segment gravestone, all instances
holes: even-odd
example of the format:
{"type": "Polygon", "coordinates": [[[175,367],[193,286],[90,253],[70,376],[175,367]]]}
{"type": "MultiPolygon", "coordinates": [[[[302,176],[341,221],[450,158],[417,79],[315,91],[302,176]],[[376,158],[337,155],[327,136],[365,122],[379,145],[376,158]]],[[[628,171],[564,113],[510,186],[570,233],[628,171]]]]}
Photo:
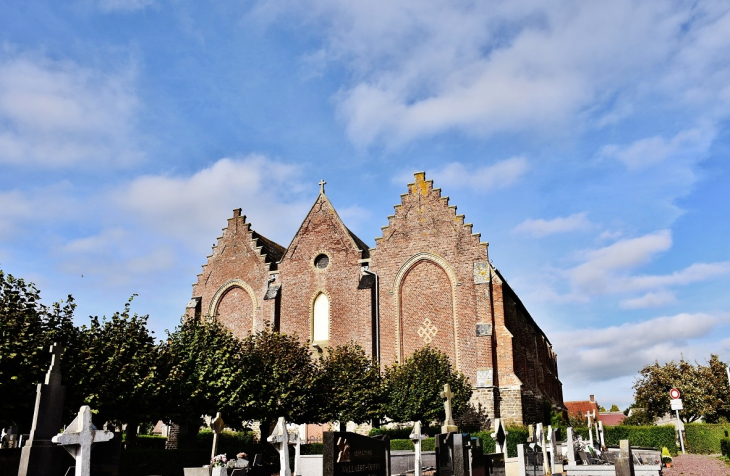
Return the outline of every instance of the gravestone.
{"type": "Polygon", "coordinates": [[[495,431],[490,435],[495,443],[495,453],[504,453],[506,458],[508,457],[507,450],[507,437],[508,433],[505,427],[502,419],[496,417],[495,422],[495,431]]]}
{"type": "Polygon", "coordinates": [[[52,439],[62,426],[62,418],[66,387],[61,385],[61,374],[60,367],[63,348],[55,343],[49,348],[52,355],[50,367],[45,377],[45,382],[37,384],[37,392],[32,425],[29,438],[22,449],[18,476],[61,476],[65,473],[62,464],[64,453],[61,448],[53,444],[52,439]]]}
{"type": "Polygon", "coordinates": [[[620,440],[620,453],[615,463],[615,472],[616,476],[634,476],[634,465],[632,451],[628,440],[620,440]]]}
{"type": "Polygon", "coordinates": [[[108,441],[114,437],[113,433],[105,430],[97,430],[92,422],[91,415],[91,410],[89,406],[82,406],[77,416],[67,428],[65,432],[57,435],[52,438],[53,443],[60,444],[75,460],[75,476],[90,476],[91,464],[91,450],[93,445],[100,442],[108,441]]]}
{"type": "Polygon", "coordinates": [[[413,443],[415,448],[414,465],[414,476],[421,476],[422,472],[422,441],[428,437],[422,434],[421,422],[417,421],[414,426],[412,432],[409,437],[413,443]]]}
{"type": "Polygon", "coordinates": [[[389,462],[390,457],[389,438],[380,439],[368,437],[351,432],[323,432],[323,476],[390,476],[389,462]]]}
{"type": "Polygon", "coordinates": [[[469,437],[459,433],[450,432],[436,435],[435,442],[436,464],[436,474],[439,476],[469,476],[470,472],[469,449],[469,437]]]}
{"type": "Polygon", "coordinates": [[[212,420],[210,426],[213,433],[213,439],[211,457],[211,462],[217,454],[218,442],[219,436],[225,427],[225,423],[222,419],[220,412],[217,412],[216,418],[212,420]]]}
{"type": "Polygon", "coordinates": [[[291,472],[289,464],[289,453],[288,449],[289,441],[289,437],[286,426],[286,422],[284,417],[279,417],[277,424],[272,433],[266,440],[277,449],[280,459],[280,476],[291,476],[291,472]]]}
{"type": "Polygon", "coordinates": [[[442,398],[445,398],[444,404],[445,412],[445,423],[442,427],[442,433],[456,432],[458,429],[453,419],[452,410],[452,405],[451,401],[455,395],[451,392],[449,384],[444,384],[444,391],[440,394],[442,398]]]}
{"type": "Polygon", "coordinates": [[[289,434],[289,444],[295,445],[294,468],[294,476],[301,476],[301,441],[298,430],[295,432],[289,434]]]}
{"type": "Polygon", "coordinates": [[[567,431],[567,449],[568,465],[576,465],[575,454],[575,444],[573,434],[573,428],[568,426],[567,431]]]}

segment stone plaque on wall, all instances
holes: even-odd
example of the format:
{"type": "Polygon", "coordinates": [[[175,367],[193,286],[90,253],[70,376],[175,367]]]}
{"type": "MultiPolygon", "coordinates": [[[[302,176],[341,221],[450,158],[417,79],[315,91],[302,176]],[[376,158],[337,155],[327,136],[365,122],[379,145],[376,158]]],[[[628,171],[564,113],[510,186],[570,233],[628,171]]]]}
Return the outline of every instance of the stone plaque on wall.
{"type": "Polygon", "coordinates": [[[489,387],[493,386],[493,369],[487,369],[483,370],[477,370],[477,380],[476,387],[478,388],[489,387]]]}
{"type": "Polygon", "coordinates": [[[488,262],[474,262],[474,284],[481,284],[488,283],[490,279],[489,264],[488,262]]]}
{"type": "Polygon", "coordinates": [[[477,325],[476,323],[476,336],[478,337],[491,336],[492,334],[492,324],[490,323],[486,324],[482,323],[478,323],[477,325]]]}

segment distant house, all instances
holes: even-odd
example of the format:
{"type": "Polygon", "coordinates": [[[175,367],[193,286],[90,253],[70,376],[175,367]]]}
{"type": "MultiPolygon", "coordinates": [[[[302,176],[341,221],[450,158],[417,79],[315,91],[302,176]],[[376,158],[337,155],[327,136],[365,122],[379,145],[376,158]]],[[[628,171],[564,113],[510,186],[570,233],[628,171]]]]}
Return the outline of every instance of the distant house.
{"type": "Polygon", "coordinates": [[[600,412],[598,416],[598,420],[602,421],[604,426],[617,426],[621,424],[626,417],[622,412],[600,412]]]}
{"type": "Polygon", "coordinates": [[[590,395],[590,400],[576,401],[565,401],[564,404],[567,410],[569,417],[578,417],[587,418],[588,414],[599,416],[599,411],[597,403],[595,400],[594,395],[590,395]]]}

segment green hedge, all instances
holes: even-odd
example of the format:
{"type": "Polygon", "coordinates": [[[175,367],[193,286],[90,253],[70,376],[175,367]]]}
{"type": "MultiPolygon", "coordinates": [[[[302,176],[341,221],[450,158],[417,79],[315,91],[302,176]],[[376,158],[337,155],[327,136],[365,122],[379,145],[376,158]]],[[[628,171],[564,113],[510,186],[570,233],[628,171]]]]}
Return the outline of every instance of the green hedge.
{"type": "Polygon", "coordinates": [[[730,436],[730,425],[726,424],[685,424],[686,439],[685,444],[687,452],[693,454],[717,454],[721,452],[721,440],[730,436]]]}
{"type": "Polygon", "coordinates": [[[726,457],[730,457],[730,438],[723,438],[720,440],[721,454],[726,457]]]}
{"type": "MultiPolygon", "coordinates": [[[[517,457],[517,445],[522,444],[526,444],[528,435],[528,430],[524,427],[509,427],[507,430],[507,439],[508,457],[517,457]]],[[[486,454],[495,452],[495,443],[491,436],[490,430],[471,434],[472,437],[477,437],[482,440],[483,452],[486,454]]]]}
{"type": "MultiPolygon", "coordinates": [[[[369,436],[375,436],[386,435],[392,439],[409,439],[410,435],[412,432],[412,427],[408,426],[409,427],[395,428],[372,428],[369,433],[369,436]]],[[[441,427],[434,424],[433,426],[425,427],[422,430],[426,435],[431,436],[441,433],[441,427]]]]}
{"type": "MultiPolygon", "coordinates": [[[[670,425],[660,426],[620,426],[608,426],[604,427],[604,432],[605,442],[607,446],[618,446],[623,439],[627,439],[632,446],[649,447],[660,449],[666,446],[673,455],[677,454],[675,430],[674,426],[670,425]]],[[[586,442],[588,439],[588,429],[585,427],[577,427],[573,429],[576,435],[581,435],[586,442]]]]}
{"type": "MultiPolygon", "coordinates": [[[[414,451],[415,449],[413,442],[409,439],[391,439],[390,442],[390,450],[407,450],[414,451]]],[[[434,451],[435,447],[435,438],[428,438],[422,441],[422,451],[434,451]]]]}
{"type": "Polygon", "coordinates": [[[167,439],[166,437],[155,435],[137,435],[136,448],[141,449],[147,449],[164,450],[167,439]]]}

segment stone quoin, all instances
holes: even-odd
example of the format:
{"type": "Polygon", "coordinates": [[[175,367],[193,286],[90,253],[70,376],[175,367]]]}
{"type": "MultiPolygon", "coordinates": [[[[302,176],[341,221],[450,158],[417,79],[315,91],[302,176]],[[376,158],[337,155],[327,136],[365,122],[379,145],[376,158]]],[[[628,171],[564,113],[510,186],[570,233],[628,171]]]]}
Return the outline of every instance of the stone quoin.
{"type": "Polygon", "coordinates": [[[240,209],[235,209],[193,287],[193,295],[186,308],[186,316],[215,316],[240,338],[263,328],[267,321],[281,332],[295,334],[321,348],[356,341],[383,366],[399,362],[427,344],[448,354],[456,368],[468,377],[474,389],[472,401],[480,403],[493,420],[500,417],[506,424],[527,424],[543,420],[545,404],[563,410],[562,385],[558,377],[557,357],[549,340],[489,258],[488,244],[483,241],[436,187],[421,171],[409,185],[372,249],[346,227],[326,195],[322,180],[319,194],[287,249],[253,230],[240,209]]]}

